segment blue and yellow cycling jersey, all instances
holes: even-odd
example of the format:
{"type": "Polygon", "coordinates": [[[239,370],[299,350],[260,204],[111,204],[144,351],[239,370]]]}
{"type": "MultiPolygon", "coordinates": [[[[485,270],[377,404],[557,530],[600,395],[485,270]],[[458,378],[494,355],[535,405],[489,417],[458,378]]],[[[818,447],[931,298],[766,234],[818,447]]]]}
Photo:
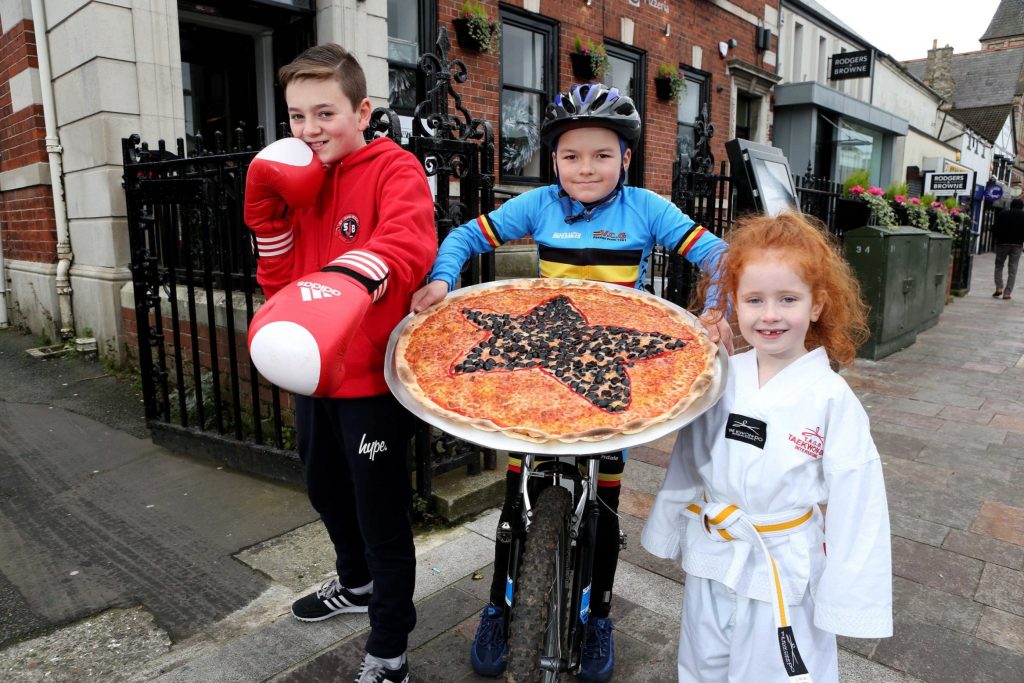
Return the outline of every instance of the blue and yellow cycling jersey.
{"type": "Polygon", "coordinates": [[[713,266],[725,248],[725,243],[681,212],[675,205],[649,190],[626,186],[606,202],[590,208],[566,196],[556,184],[533,190],[509,200],[500,207],[454,229],[442,242],[429,280],[443,280],[452,290],[464,264],[470,257],[493,250],[505,242],[530,236],[538,246],[540,276],[602,281],[639,288],[645,284],[650,253],[657,243],[673,251],[705,270],[713,266]]]}

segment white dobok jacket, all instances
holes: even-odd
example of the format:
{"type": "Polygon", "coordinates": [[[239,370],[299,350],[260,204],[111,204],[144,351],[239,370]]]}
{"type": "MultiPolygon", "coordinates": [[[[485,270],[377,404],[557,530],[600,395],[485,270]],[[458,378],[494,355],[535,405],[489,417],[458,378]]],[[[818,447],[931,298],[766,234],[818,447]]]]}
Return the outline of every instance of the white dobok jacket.
{"type": "Polygon", "coordinates": [[[667,473],[642,534],[642,545],[655,556],[682,559],[683,569],[689,574],[721,582],[744,597],[770,602],[772,589],[765,555],[757,545],[743,540],[722,542],[686,509],[692,503],[705,507],[718,503],[737,506],[754,524],[769,525],[811,514],[809,520],[783,535],[761,534],[768,550],[777,563],[787,604],[799,604],[809,588],[815,600],[815,626],[831,633],[862,638],[888,637],[892,632],[892,591],[889,520],[881,463],[870,434],[867,414],[843,378],[831,370],[825,350],[817,348],[792,363],[760,388],[754,350],[731,358],[727,386],[719,403],[678,434],[667,473]],[[827,521],[823,519],[819,504],[827,504],[827,521]]]}

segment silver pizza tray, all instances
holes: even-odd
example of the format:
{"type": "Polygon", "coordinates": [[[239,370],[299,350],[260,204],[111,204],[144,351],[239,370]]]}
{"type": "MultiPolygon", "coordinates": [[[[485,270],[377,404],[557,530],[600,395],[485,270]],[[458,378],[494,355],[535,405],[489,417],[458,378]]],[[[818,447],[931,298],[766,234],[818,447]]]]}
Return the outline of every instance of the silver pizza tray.
{"type": "MultiPolygon", "coordinates": [[[[728,371],[728,353],[724,345],[719,341],[712,382],[708,390],[677,417],[651,426],[643,431],[610,437],[599,441],[557,442],[539,443],[519,438],[504,432],[490,431],[455,422],[430,411],[412,395],[398,377],[395,360],[395,346],[404,329],[416,315],[410,313],[398,324],[390,335],[385,358],[385,378],[389,387],[400,403],[414,415],[435,427],[465,441],[487,448],[512,452],[526,452],[539,455],[566,456],[584,456],[621,450],[651,442],[686,426],[717,403],[726,386],[728,371]]],[[[459,295],[509,284],[516,280],[502,280],[470,286],[456,290],[459,295]]],[[[703,329],[696,316],[667,300],[661,299],[662,303],[669,306],[693,322],[697,330],[703,329]]],[[[632,289],[607,283],[586,281],[613,289],[632,289]]]]}

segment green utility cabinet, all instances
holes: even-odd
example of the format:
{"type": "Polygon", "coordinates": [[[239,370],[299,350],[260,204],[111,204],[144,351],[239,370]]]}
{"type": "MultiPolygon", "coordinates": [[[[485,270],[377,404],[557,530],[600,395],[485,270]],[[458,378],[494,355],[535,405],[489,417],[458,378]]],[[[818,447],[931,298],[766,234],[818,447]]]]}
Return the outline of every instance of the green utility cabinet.
{"type": "Polygon", "coordinates": [[[945,303],[947,282],[950,268],[952,245],[952,237],[944,234],[928,232],[928,250],[926,278],[924,287],[925,293],[924,307],[921,312],[922,318],[917,326],[919,332],[929,329],[937,324],[945,303]]]}
{"type": "Polygon", "coordinates": [[[921,321],[925,318],[926,293],[929,244],[929,232],[905,226],[890,228],[868,226],[847,231],[843,237],[847,259],[860,282],[864,299],[870,308],[869,317],[871,336],[858,352],[859,356],[875,360],[913,344],[921,321]]]}

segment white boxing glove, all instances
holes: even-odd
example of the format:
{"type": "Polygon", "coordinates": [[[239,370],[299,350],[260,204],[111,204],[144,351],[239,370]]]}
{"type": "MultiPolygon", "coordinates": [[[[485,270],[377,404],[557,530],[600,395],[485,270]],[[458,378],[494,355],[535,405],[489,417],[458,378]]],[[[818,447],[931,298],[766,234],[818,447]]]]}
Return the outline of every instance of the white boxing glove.
{"type": "Polygon", "coordinates": [[[324,177],[323,166],[310,147],[298,138],[285,138],[272,143],[259,152],[249,165],[246,180],[244,220],[254,234],[258,254],[262,257],[280,256],[290,251],[293,244],[292,232],[288,221],[283,218],[289,207],[293,209],[308,206],[314,202],[320,190],[324,177]]]}
{"type": "Polygon", "coordinates": [[[384,295],[387,287],[388,267],[374,252],[355,250],[338,257],[322,270],[303,277],[281,289],[257,311],[249,328],[249,351],[254,364],[263,376],[281,388],[300,395],[332,397],[340,388],[344,375],[343,362],[345,354],[370,305],[384,295]]]}

